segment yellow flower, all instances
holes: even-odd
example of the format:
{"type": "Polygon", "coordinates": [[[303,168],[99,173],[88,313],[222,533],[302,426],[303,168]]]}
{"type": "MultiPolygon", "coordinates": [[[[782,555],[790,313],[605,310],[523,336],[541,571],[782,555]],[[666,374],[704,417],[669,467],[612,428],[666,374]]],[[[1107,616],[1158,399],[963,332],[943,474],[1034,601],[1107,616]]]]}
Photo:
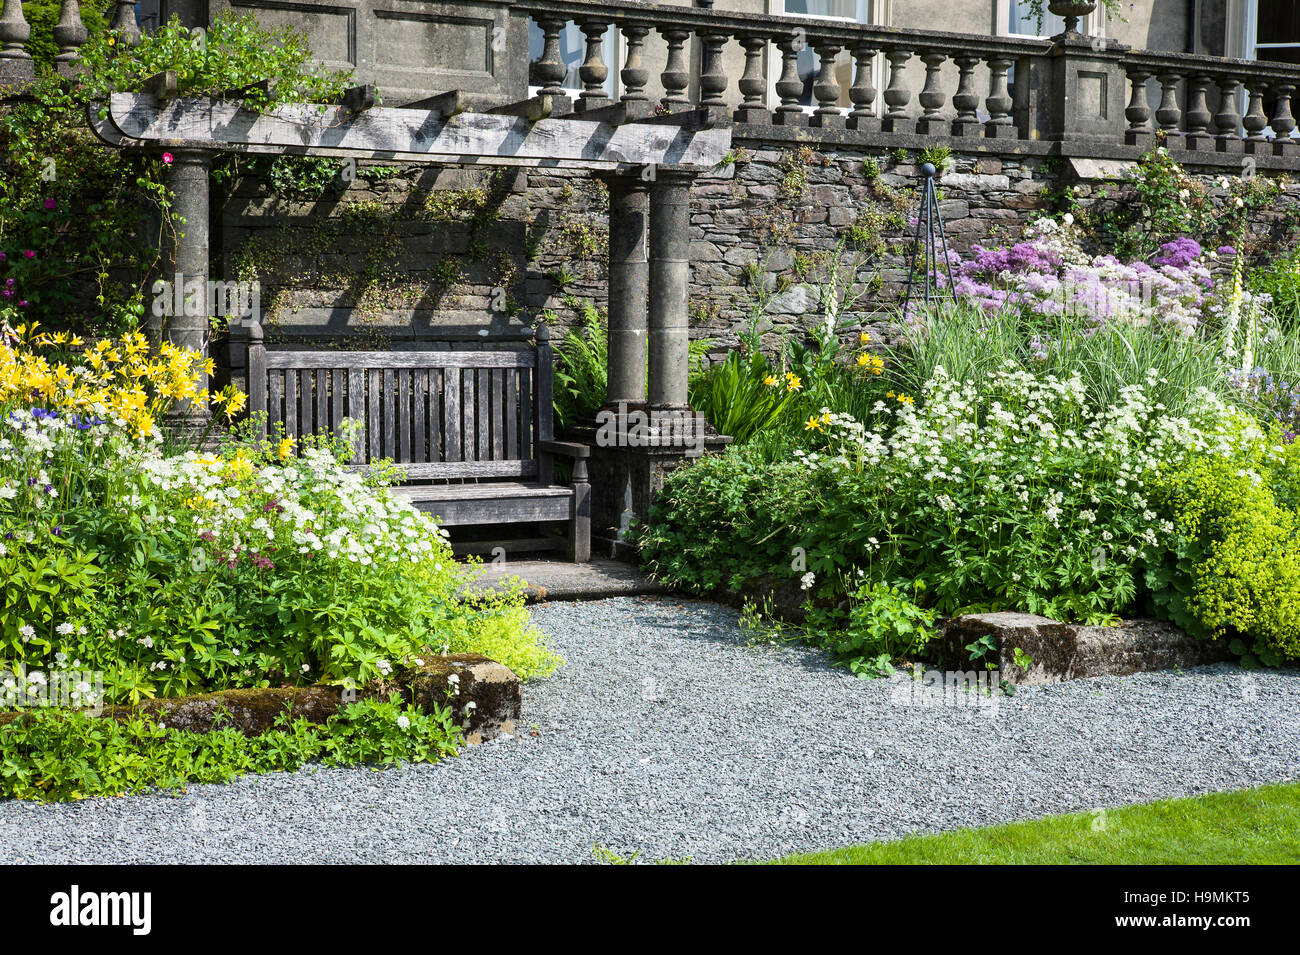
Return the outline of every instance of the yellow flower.
{"type": "Polygon", "coordinates": [[[886,393],[886,398],[892,398],[896,397],[896,395],[894,391],[891,390],[886,393]]]}
{"type": "Polygon", "coordinates": [[[884,362],[882,358],[876,355],[865,353],[858,357],[857,362],[857,366],[867,369],[869,373],[878,375],[883,372],[884,362]]]}
{"type": "Polygon", "coordinates": [[[293,437],[285,437],[279,441],[277,448],[277,453],[279,461],[284,461],[293,453],[294,441],[293,437]]]}
{"type": "Polygon", "coordinates": [[[860,333],[860,342],[865,344],[871,341],[871,337],[869,333],[865,332],[860,333]]]}
{"type": "Polygon", "coordinates": [[[899,402],[905,405],[914,405],[914,399],[910,396],[901,393],[898,397],[899,402]]]}
{"type": "Polygon", "coordinates": [[[764,385],[770,387],[775,387],[778,383],[778,379],[774,376],[769,374],[765,377],[763,381],[764,385]]]}
{"type": "Polygon", "coordinates": [[[821,431],[823,423],[821,416],[814,415],[810,417],[805,425],[805,430],[821,431]]]}
{"type": "Polygon", "coordinates": [[[787,372],[785,376],[786,386],[786,391],[791,392],[800,390],[802,386],[801,380],[798,376],[791,372],[787,372]]]}

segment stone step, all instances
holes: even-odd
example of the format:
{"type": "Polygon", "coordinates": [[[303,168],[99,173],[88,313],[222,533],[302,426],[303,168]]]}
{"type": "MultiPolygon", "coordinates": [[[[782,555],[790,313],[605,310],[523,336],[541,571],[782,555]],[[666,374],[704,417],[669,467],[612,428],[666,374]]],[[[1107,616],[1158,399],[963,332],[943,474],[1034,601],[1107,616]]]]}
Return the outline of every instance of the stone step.
{"type": "Polygon", "coordinates": [[[1074,625],[1027,613],[1002,612],[967,615],[950,619],[941,625],[941,637],[930,645],[927,652],[935,666],[958,671],[983,670],[987,662],[995,665],[1001,680],[1020,685],[1048,683],[1097,676],[1116,676],[1148,671],[1192,667],[1230,659],[1226,641],[1197,640],[1170,623],[1146,619],[1127,620],[1114,627],[1074,625]],[[996,648],[974,662],[965,647],[987,635],[992,636],[996,648]],[[1017,648],[1029,658],[1027,667],[1016,666],[1015,655],[1017,648]]]}

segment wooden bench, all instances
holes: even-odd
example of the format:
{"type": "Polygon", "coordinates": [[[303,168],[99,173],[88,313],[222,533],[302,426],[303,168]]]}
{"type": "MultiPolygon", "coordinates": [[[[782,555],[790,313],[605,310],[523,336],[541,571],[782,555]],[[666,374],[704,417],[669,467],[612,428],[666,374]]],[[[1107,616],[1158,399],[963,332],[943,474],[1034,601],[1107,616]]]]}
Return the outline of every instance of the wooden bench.
{"type": "MultiPolygon", "coordinates": [[[[342,432],[343,420],[351,418],[362,426],[355,439],[352,467],[361,468],[388,458],[405,469],[406,483],[393,490],[447,526],[486,525],[564,521],[568,523],[567,551],[572,561],[590,560],[590,494],[586,446],[553,440],[552,350],[546,325],[537,323],[535,348],[512,350],[343,351],[267,350],[258,324],[249,328],[248,366],[250,411],[264,413],[268,430],[282,424],[286,437],[342,432]],[[554,483],[554,458],[558,455],[574,459],[571,485],[554,483]]],[[[484,541],[478,549],[532,550],[546,544],[545,539],[484,541]]]]}

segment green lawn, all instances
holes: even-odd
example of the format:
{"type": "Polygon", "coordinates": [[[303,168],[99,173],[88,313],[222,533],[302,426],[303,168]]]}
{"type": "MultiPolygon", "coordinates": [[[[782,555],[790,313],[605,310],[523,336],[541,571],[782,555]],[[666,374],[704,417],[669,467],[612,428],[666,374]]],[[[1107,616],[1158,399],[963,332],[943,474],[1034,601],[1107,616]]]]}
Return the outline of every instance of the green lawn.
{"type": "Polygon", "coordinates": [[[1106,810],[1104,814],[1079,813],[991,827],[920,836],[786,858],[777,864],[1294,864],[1300,862],[1300,784],[1287,784],[1106,810]]]}

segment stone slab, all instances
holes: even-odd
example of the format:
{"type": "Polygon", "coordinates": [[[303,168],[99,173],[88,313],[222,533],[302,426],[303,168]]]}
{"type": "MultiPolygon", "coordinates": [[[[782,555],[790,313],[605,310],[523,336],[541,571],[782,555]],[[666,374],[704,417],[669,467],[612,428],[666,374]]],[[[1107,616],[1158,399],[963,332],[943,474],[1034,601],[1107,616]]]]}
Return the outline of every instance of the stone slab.
{"type": "Polygon", "coordinates": [[[670,592],[667,586],[654,580],[632,565],[612,559],[594,558],[588,563],[574,563],[558,560],[536,560],[511,562],[501,565],[484,564],[464,589],[503,589],[514,577],[525,581],[525,597],[530,604],[554,600],[581,600],[620,596],[660,594],[670,592]]]}
{"type": "Polygon", "coordinates": [[[928,647],[931,661],[942,668],[965,671],[987,662],[996,665],[1001,679],[1014,684],[1041,684],[1088,677],[1125,675],[1140,672],[1197,666],[1230,659],[1225,642],[1195,639],[1169,623],[1143,619],[1124,621],[1113,627],[1071,625],[1032,614],[1005,612],[968,615],[950,619],[941,625],[941,636],[928,647]],[[973,664],[966,646],[989,634],[994,638],[995,650],[973,664]],[[1031,660],[1023,669],[1015,661],[1017,648],[1031,660]]]}

